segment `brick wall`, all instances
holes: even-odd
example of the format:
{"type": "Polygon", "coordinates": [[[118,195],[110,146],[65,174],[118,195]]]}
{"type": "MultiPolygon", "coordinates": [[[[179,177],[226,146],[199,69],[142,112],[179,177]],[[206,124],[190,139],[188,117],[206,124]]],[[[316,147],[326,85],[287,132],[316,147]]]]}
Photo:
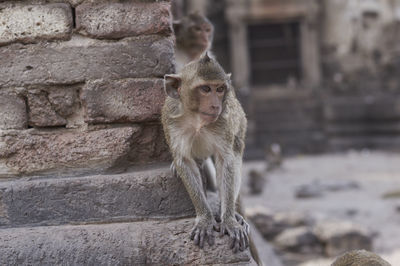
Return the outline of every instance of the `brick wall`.
{"type": "Polygon", "coordinates": [[[46,174],[80,174],[84,172],[101,172],[110,169],[122,169],[128,166],[168,160],[169,156],[159,121],[161,107],[164,99],[162,78],[164,74],[173,72],[173,41],[169,8],[170,1],[117,1],[55,0],[51,1],[16,1],[0,3],[0,177],[46,174]]]}

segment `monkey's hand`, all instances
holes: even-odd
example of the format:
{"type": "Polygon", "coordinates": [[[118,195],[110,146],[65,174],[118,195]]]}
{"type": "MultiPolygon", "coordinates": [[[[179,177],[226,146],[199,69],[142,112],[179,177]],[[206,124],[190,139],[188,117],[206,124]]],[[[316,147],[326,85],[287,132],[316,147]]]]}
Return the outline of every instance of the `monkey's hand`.
{"type": "Polygon", "coordinates": [[[243,226],[241,227],[244,227],[245,231],[247,234],[248,236],[250,232],[250,226],[243,217],[239,213],[235,213],[235,217],[239,224],[243,226]]]}
{"type": "Polygon", "coordinates": [[[191,239],[194,240],[194,244],[199,246],[201,248],[205,247],[204,246],[204,242],[206,238],[209,245],[211,246],[215,243],[214,236],[214,232],[213,234],[214,229],[217,229],[217,224],[214,218],[213,217],[203,216],[198,216],[196,219],[196,223],[191,233],[191,239]]]}
{"type": "Polygon", "coordinates": [[[248,234],[246,230],[236,219],[236,217],[230,217],[232,218],[225,219],[221,222],[219,228],[221,238],[224,234],[228,234],[231,239],[231,250],[232,248],[235,254],[238,250],[243,251],[249,246],[249,239],[248,234]]]}

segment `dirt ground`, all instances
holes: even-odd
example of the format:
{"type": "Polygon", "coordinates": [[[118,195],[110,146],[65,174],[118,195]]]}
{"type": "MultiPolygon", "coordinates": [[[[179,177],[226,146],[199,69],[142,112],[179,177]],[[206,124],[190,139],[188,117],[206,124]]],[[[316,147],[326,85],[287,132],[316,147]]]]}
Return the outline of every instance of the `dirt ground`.
{"type": "MultiPolygon", "coordinates": [[[[273,211],[297,211],[313,216],[317,221],[329,219],[345,221],[351,221],[366,227],[376,233],[374,240],[374,252],[380,254],[394,266],[400,265],[400,196],[396,198],[384,199],[383,194],[397,190],[400,191],[400,154],[391,153],[366,151],[360,152],[351,151],[346,153],[311,156],[299,156],[285,159],[282,168],[265,174],[267,180],[262,194],[257,196],[249,195],[246,178],[248,171],[252,169],[265,170],[266,162],[248,162],[244,164],[243,196],[245,208],[253,208],[257,206],[262,206],[273,211]],[[320,197],[302,199],[296,198],[295,193],[299,186],[310,184],[316,181],[323,183],[354,181],[358,184],[359,188],[346,189],[337,191],[324,191],[320,197]]],[[[332,264],[332,259],[326,259],[302,264],[309,266],[323,266],[332,264]]]]}

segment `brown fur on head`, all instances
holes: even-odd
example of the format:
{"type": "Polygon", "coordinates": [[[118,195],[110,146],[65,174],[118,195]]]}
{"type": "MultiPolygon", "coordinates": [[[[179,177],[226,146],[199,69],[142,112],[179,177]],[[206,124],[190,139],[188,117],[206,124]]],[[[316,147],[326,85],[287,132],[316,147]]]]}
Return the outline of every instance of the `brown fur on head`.
{"type": "Polygon", "coordinates": [[[224,101],[226,96],[230,90],[230,74],[226,74],[222,67],[218,63],[215,59],[209,57],[206,52],[200,59],[192,62],[184,67],[180,74],[167,75],[164,77],[165,83],[165,91],[169,97],[179,100],[181,103],[181,113],[189,112],[199,114],[205,124],[211,123],[216,121],[224,108],[224,101]]]}
{"type": "Polygon", "coordinates": [[[211,48],[212,41],[214,28],[210,21],[203,15],[197,12],[198,13],[192,13],[178,21],[174,22],[173,26],[176,38],[176,44],[179,50],[183,50],[193,59],[197,57],[205,51],[211,48]]]}

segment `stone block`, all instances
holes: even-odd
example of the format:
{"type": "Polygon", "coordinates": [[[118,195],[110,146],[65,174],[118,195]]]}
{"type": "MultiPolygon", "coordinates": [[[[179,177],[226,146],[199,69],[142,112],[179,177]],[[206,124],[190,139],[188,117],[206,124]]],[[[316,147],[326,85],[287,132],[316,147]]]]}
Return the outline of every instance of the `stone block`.
{"type": "Polygon", "coordinates": [[[0,137],[0,177],[8,177],[22,175],[45,174],[55,174],[60,175],[74,173],[95,172],[99,172],[121,163],[125,157],[129,155],[132,146],[139,145],[142,140],[140,138],[142,129],[139,125],[130,127],[108,128],[97,130],[89,131],[69,130],[48,130],[44,131],[32,130],[2,133],[0,137]]]}
{"type": "Polygon", "coordinates": [[[124,80],[97,80],[88,82],[83,89],[82,94],[82,101],[86,111],[86,117],[85,121],[89,123],[141,122],[150,121],[155,121],[159,120],[162,106],[164,102],[165,96],[162,79],[147,79],[143,80],[133,79],[126,79],[124,80]]]}
{"type": "Polygon", "coordinates": [[[20,41],[18,42],[29,43],[41,40],[65,40],[70,38],[72,30],[73,23],[71,7],[67,4],[60,3],[36,5],[27,4],[10,3],[0,3],[0,45],[20,41]]]}
{"type": "Polygon", "coordinates": [[[85,3],[76,7],[76,23],[78,31],[83,34],[95,38],[117,39],[134,36],[157,34],[172,34],[170,14],[169,10],[170,4],[165,2],[157,3],[123,2],[121,3],[85,3]]]}
{"type": "Polygon", "coordinates": [[[179,177],[173,176],[169,168],[153,165],[147,169],[141,169],[123,174],[108,174],[68,178],[52,178],[37,180],[19,180],[0,183],[0,227],[23,225],[49,225],[88,222],[105,222],[135,220],[154,218],[186,217],[195,215],[193,205],[179,177]]]}
{"type": "Polygon", "coordinates": [[[20,97],[14,92],[5,91],[1,92],[0,90],[0,130],[3,129],[5,130],[10,129],[25,129],[27,126],[27,114],[26,105],[24,99],[20,97]]]}
{"type": "Polygon", "coordinates": [[[72,84],[97,79],[113,79],[163,77],[167,73],[174,73],[174,67],[173,62],[174,46],[172,38],[162,38],[155,36],[149,36],[125,39],[118,42],[112,42],[89,39],[81,36],[75,36],[68,42],[28,45],[14,44],[0,48],[0,85],[7,86],[29,84],[72,84]]]}
{"type": "Polygon", "coordinates": [[[27,96],[29,111],[29,125],[35,127],[63,126],[67,125],[69,117],[77,112],[79,108],[79,104],[78,87],[74,86],[70,87],[52,87],[37,89],[32,89],[27,92],[27,96]]]}
{"type": "Polygon", "coordinates": [[[189,239],[191,230],[194,224],[194,218],[168,221],[148,221],[132,223],[122,223],[83,225],[72,225],[28,228],[16,228],[0,230],[0,250],[0,260],[12,265],[65,265],[194,265],[256,265],[248,250],[234,254],[229,248],[229,238],[225,236],[221,238],[216,236],[214,247],[209,247],[207,243],[202,251],[189,239]]]}

